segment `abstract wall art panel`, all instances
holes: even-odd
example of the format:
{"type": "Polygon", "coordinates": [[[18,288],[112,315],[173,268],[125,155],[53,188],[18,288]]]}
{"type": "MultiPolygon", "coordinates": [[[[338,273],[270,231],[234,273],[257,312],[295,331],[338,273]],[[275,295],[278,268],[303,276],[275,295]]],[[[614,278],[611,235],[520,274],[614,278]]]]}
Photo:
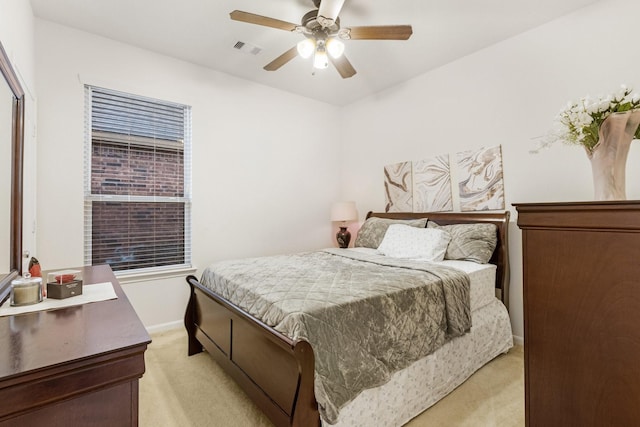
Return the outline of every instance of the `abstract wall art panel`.
{"type": "Polygon", "coordinates": [[[412,199],[412,162],[403,162],[390,165],[384,167],[385,208],[385,212],[406,212],[411,211],[413,206],[412,199]]]}
{"type": "Polygon", "coordinates": [[[430,212],[449,211],[453,210],[451,178],[449,160],[449,156],[445,154],[422,160],[413,162],[413,212],[430,212]]]}
{"type": "Polygon", "coordinates": [[[459,195],[461,211],[496,210],[504,210],[504,191],[501,146],[489,147],[478,150],[461,152],[457,154],[459,195]]]}

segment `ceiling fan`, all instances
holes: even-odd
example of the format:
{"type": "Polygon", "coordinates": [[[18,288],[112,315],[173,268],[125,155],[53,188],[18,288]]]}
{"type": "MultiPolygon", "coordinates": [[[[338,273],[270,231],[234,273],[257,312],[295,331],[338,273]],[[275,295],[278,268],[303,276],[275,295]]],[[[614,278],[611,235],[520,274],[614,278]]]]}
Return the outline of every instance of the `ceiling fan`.
{"type": "Polygon", "coordinates": [[[275,59],[263,68],[268,71],[275,71],[299,55],[304,58],[314,57],[313,63],[315,68],[319,69],[326,68],[330,60],[343,78],[349,78],[357,73],[344,54],[344,45],[340,40],[406,40],[412,35],[412,27],[408,25],[362,26],[341,28],[339,15],[345,0],[313,0],[316,9],[307,13],[302,17],[300,25],[243,11],[235,10],[229,14],[232,20],[270,27],[304,35],[305,39],[275,59]]]}

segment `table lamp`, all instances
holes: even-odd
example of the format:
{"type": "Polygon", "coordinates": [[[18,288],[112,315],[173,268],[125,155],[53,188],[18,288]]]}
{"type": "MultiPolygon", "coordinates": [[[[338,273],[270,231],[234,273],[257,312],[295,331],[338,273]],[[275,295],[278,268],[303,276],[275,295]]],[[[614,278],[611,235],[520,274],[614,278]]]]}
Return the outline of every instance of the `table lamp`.
{"type": "Polygon", "coordinates": [[[331,220],[337,222],[342,222],[336,235],[336,238],[340,248],[347,248],[351,239],[351,235],[347,228],[346,222],[354,221],[358,219],[358,214],[356,208],[355,202],[351,201],[346,202],[338,202],[333,204],[331,212],[331,220]]]}

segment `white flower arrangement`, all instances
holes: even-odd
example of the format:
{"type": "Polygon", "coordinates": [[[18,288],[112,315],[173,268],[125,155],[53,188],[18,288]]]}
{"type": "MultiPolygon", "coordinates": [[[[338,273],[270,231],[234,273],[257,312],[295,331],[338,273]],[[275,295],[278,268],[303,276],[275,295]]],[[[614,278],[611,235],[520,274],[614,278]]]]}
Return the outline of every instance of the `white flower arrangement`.
{"type": "MultiPolygon", "coordinates": [[[[587,96],[582,98],[577,102],[570,102],[556,115],[556,127],[536,151],[548,146],[554,142],[559,141],[570,144],[581,145],[586,149],[590,156],[599,140],[599,129],[603,122],[610,114],[628,111],[640,108],[640,95],[624,85],[621,85],[620,89],[614,94],[594,99],[587,96]]],[[[640,126],[635,133],[635,139],[640,139],[640,126]]]]}

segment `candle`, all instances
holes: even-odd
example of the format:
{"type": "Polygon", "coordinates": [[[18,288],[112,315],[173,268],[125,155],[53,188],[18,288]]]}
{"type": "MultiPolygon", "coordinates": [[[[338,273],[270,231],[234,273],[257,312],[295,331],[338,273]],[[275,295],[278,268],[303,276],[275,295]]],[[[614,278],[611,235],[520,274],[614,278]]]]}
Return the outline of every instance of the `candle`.
{"type": "Polygon", "coordinates": [[[42,292],[41,287],[42,283],[42,279],[38,277],[27,277],[26,274],[24,278],[12,281],[11,296],[11,305],[15,306],[33,304],[42,301],[42,292]]]}

